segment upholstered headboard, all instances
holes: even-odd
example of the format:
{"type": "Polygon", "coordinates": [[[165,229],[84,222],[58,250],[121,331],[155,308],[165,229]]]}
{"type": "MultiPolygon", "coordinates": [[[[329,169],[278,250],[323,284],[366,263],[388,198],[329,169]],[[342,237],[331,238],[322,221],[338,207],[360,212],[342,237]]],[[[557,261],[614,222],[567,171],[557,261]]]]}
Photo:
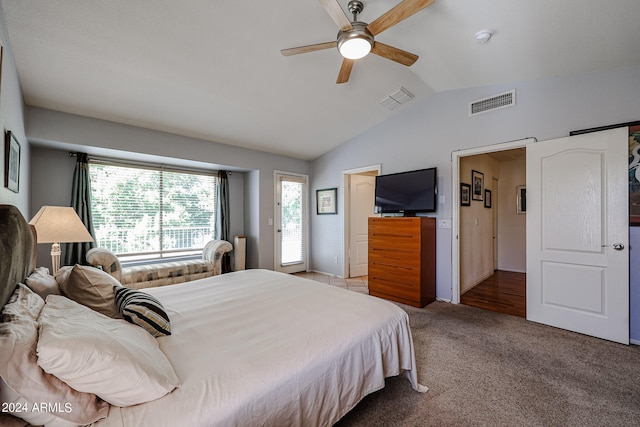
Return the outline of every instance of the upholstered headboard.
{"type": "Polygon", "coordinates": [[[32,272],[35,266],[36,246],[35,230],[26,221],[19,210],[13,205],[0,205],[0,309],[8,300],[18,283],[24,283],[25,278],[32,272]]]}

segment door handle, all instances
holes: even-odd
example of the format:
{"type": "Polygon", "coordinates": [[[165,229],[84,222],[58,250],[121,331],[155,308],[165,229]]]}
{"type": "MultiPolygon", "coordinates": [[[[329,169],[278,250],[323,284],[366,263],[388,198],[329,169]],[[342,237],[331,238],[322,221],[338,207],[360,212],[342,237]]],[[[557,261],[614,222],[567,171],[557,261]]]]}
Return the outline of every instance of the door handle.
{"type": "Polygon", "coordinates": [[[281,229],[277,229],[277,232],[281,232],[281,229]]]}
{"type": "Polygon", "coordinates": [[[611,246],[614,248],[614,249],[619,251],[624,249],[624,244],[620,243],[616,243],[611,246]]]}

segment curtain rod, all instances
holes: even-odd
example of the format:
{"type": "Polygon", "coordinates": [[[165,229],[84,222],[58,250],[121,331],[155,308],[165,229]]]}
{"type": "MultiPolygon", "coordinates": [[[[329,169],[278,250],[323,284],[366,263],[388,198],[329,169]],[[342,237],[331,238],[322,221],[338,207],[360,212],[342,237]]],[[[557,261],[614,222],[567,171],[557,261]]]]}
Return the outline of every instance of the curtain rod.
{"type": "MultiPolygon", "coordinates": [[[[175,172],[196,173],[212,175],[218,174],[219,170],[213,169],[206,169],[190,167],[180,167],[172,166],[160,163],[156,163],[113,158],[98,156],[88,155],[88,161],[93,163],[116,166],[128,166],[146,169],[163,170],[175,172]]],[[[78,152],[69,152],[69,157],[77,157],[78,152]]],[[[232,175],[232,171],[226,171],[228,175],[232,175]]]]}

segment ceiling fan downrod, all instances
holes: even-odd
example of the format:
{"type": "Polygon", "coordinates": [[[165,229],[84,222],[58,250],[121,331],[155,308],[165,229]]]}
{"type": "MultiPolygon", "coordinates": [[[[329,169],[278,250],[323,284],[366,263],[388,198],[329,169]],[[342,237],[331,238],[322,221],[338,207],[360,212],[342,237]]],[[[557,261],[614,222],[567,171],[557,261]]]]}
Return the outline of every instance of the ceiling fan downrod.
{"type": "Polygon", "coordinates": [[[357,22],[357,18],[358,14],[362,12],[364,5],[361,1],[357,0],[350,0],[348,4],[348,8],[349,10],[352,14],[353,18],[353,22],[357,22]]]}

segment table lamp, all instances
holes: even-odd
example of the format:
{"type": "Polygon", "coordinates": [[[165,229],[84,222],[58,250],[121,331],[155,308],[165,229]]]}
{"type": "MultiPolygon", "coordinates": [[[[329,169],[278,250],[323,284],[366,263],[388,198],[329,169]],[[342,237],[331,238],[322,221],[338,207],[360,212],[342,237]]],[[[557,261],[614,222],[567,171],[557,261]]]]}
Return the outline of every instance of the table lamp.
{"type": "Polygon", "coordinates": [[[51,251],[53,276],[58,272],[61,251],[60,248],[60,243],[84,242],[93,242],[93,238],[90,234],[73,208],[69,207],[51,206],[43,206],[36,214],[29,223],[35,227],[37,243],[52,243],[52,249],[51,251]]]}

